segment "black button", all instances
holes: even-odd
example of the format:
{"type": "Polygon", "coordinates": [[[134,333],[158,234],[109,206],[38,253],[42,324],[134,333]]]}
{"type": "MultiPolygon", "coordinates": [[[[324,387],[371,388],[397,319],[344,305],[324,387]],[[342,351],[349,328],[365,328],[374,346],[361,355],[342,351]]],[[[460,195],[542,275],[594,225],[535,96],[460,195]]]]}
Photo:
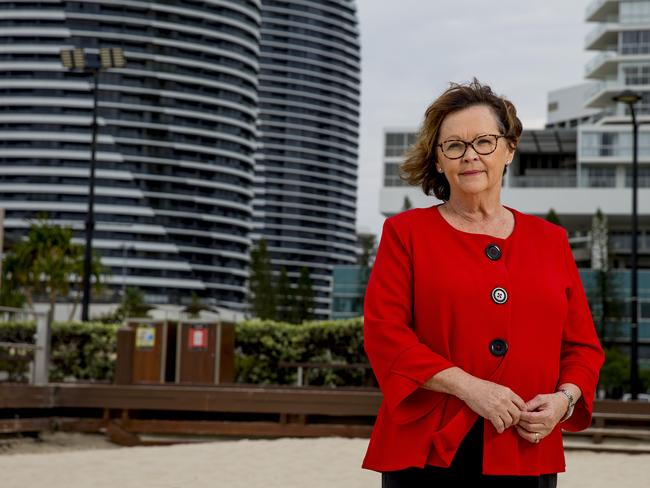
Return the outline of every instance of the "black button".
{"type": "Polygon", "coordinates": [[[494,261],[498,260],[501,256],[502,254],[501,249],[495,244],[489,244],[485,249],[485,253],[489,259],[493,260],[494,261]]]}
{"type": "Polygon", "coordinates": [[[502,339],[496,339],[491,342],[489,348],[492,355],[499,357],[505,355],[508,349],[508,345],[506,341],[502,339]]]}
{"type": "Polygon", "coordinates": [[[500,287],[495,287],[492,291],[491,295],[494,302],[498,304],[503,304],[507,302],[508,296],[507,292],[504,288],[500,287]]]}

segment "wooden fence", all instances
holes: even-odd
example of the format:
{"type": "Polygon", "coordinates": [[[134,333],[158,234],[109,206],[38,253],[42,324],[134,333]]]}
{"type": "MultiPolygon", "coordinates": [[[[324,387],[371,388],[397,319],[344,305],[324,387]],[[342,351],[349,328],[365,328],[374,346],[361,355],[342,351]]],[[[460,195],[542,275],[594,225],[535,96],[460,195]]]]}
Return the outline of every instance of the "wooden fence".
{"type": "MultiPolygon", "coordinates": [[[[121,385],[82,383],[53,383],[42,386],[9,383],[0,385],[0,418],[0,433],[36,431],[55,429],[106,433],[113,441],[126,445],[153,443],[158,444],[162,441],[143,441],[139,435],[272,437],[291,436],[305,437],[318,436],[369,437],[382,397],[380,391],[374,388],[341,388],[243,385],[196,386],[170,385],[121,385]]],[[[594,403],[594,425],[581,433],[565,433],[570,437],[587,435],[595,449],[607,437],[623,437],[650,442],[650,403],[603,400],[594,403]]],[[[624,452],[639,452],[630,448],[624,452]]]]}

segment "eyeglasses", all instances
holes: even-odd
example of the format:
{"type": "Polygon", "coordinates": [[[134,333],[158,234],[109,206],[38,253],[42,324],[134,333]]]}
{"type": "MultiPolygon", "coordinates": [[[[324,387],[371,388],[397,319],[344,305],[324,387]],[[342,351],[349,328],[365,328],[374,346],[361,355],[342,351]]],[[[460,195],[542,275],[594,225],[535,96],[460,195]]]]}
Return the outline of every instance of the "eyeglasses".
{"type": "Polygon", "coordinates": [[[471,145],[476,153],[482,155],[488,155],[495,151],[497,147],[498,139],[506,136],[499,134],[482,134],[473,139],[470,143],[462,140],[453,139],[445,141],[437,145],[437,146],[441,147],[443,154],[449,159],[459,159],[466,153],[467,147],[471,145]]]}

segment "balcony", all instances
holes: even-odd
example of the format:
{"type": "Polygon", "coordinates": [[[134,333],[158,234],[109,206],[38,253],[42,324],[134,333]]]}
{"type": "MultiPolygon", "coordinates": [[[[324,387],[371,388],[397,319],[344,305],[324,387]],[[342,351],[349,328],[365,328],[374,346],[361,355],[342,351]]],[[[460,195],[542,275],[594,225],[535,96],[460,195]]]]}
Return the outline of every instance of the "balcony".
{"type": "Polygon", "coordinates": [[[577,187],[577,180],[575,172],[574,170],[572,174],[560,175],[540,175],[512,176],[509,182],[511,187],[522,188],[573,188],[577,187]]]}
{"type": "Polygon", "coordinates": [[[624,90],[631,90],[644,96],[644,101],[636,105],[637,110],[637,114],[648,114],[648,108],[645,97],[650,89],[650,85],[646,84],[640,84],[626,83],[616,80],[607,80],[595,84],[584,92],[584,107],[589,108],[612,109],[610,113],[615,114],[620,113],[615,110],[616,104],[612,98],[624,90]]]}
{"type": "MultiPolygon", "coordinates": [[[[630,163],[632,156],[632,152],[631,129],[629,132],[618,134],[620,136],[626,136],[623,141],[607,143],[600,142],[594,143],[588,139],[588,133],[583,138],[580,157],[583,162],[607,162],[612,163],[619,162],[630,163]]],[[[639,163],[647,163],[650,159],[650,143],[646,142],[646,137],[647,133],[641,132],[638,150],[639,163]]],[[[639,175],[638,182],[639,187],[647,187],[648,179],[647,175],[639,175]]],[[[615,177],[613,174],[608,177],[611,178],[611,184],[595,185],[588,186],[615,186],[615,177]]],[[[592,177],[596,182],[599,177],[592,177]]]]}
{"type": "MultiPolygon", "coordinates": [[[[609,236],[610,245],[613,251],[621,253],[627,253],[631,252],[632,243],[631,234],[627,235],[614,234],[609,236]]],[[[637,249],[639,253],[643,253],[645,254],[650,253],[650,234],[641,232],[637,236],[637,249]]]]}
{"type": "MultiPolygon", "coordinates": [[[[648,175],[638,175],[637,180],[637,187],[640,188],[650,188],[650,176],[648,175]]],[[[631,188],[632,184],[632,177],[626,175],[625,184],[626,188],[631,188]]]]}
{"type": "Polygon", "coordinates": [[[589,61],[585,67],[585,78],[590,79],[602,79],[609,76],[615,76],[617,72],[617,63],[615,59],[619,54],[615,51],[604,51],[595,56],[592,60],[589,61]]]}
{"type": "MultiPolygon", "coordinates": [[[[597,188],[581,186],[572,188],[550,187],[525,187],[503,186],[501,195],[503,203],[525,213],[545,216],[550,208],[554,209],[565,225],[580,228],[590,228],[593,216],[598,208],[607,215],[610,221],[627,222],[631,213],[630,188],[616,187],[597,188]]],[[[379,200],[380,212],[386,215],[392,215],[401,211],[405,196],[409,197],[414,207],[430,207],[434,202],[431,196],[427,196],[417,187],[381,187],[379,200]]],[[[646,220],[650,214],[650,188],[640,188],[638,194],[638,208],[646,220]]]]}
{"type": "Polygon", "coordinates": [[[645,43],[632,46],[628,45],[623,46],[624,52],[619,52],[612,50],[604,51],[598,54],[587,63],[584,70],[585,78],[599,80],[617,77],[619,63],[647,64],[650,60],[650,44],[645,43]]]}
{"type": "Polygon", "coordinates": [[[612,46],[615,46],[618,40],[618,36],[619,24],[615,23],[603,23],[598,25],[589,33],[587,35],[585,39],[585,50],[600,50],[611,49],[612,46]]]}
{"type": "Polygon", "coordinates": [[[618,16],[618,5],[620,0],[594,0],[586,7],[585,16],[586,21],[591,22],[602,22],[607,21],[618,16]]]}
{"type": "Polygon", "coordinates": [[[612,99],[616,94],[627,88],[634,89],[645,88],[632,85],[628,86],[617,80],[607,80],[596,83],[585,92],[585,108],[600,108],[611,107],[615,105],[615,103],[612,99]]]}

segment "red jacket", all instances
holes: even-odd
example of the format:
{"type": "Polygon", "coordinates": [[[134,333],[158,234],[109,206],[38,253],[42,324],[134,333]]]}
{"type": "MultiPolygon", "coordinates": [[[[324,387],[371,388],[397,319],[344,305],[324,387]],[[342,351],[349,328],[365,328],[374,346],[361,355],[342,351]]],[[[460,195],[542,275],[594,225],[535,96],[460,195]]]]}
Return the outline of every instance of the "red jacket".
{"type": "Polygon", "coordinates": [[[436,206],[408,210],[386,220],[367,289],[364,306],[364,346],[384,396],[362,467],[378,471],[391,471],[413,466],[449,466],[460,443],[478,417],[464,402],[452,395],[420,388],[427,379],[445,369],[456,365],[472,375],[507,386],[527,402],[539,393],[552,393],[560,383],[574,383],[583,391],[572,416],[536,445],[520,437],[513,427],[499,435],[490,422],[485,421],[483,473],[499,475],[535,475],[565,471],[561,428],[575,432],[589,427],[599,371],[604,357],[564,228],[507,207],[515,216],[515,228],[507,239],[455,230],[442,216],[436,206]],[[497,347],[493,346],[495,338],[507,342],[507,350],[497,347]]]}

